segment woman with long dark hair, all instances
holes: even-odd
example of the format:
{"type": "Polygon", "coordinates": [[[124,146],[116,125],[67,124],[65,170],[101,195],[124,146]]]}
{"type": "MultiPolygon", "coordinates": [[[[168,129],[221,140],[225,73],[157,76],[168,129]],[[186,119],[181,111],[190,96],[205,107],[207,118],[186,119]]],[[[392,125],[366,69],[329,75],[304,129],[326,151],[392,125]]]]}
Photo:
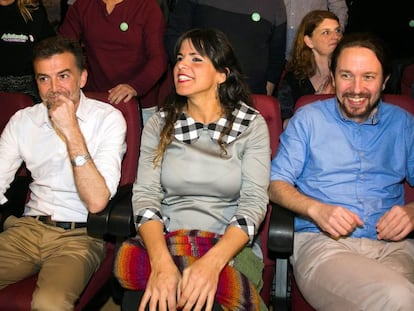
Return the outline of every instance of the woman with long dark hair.
{"type": "Polygon", "coordinates": [[[150,119],[144,127],[138,173],[133,189],[132,201],[138,235],[124,244],[118,254],[115,272],[124,287],[139,290],[127,292],[124,296],[123,309],[128,310],[163,310],[201,310],[266,310],[259,295],[263,266],[262,255],[255,235],[266,214],[270,151],[267,125],[262,116],[252,107],[247,86],[240,71],[237,59],[225,35],[220,31],[209,29],[193,29],[182,35],[176,45],[176,61],[173,71],[175,89],[160,111],[150,119]]]}

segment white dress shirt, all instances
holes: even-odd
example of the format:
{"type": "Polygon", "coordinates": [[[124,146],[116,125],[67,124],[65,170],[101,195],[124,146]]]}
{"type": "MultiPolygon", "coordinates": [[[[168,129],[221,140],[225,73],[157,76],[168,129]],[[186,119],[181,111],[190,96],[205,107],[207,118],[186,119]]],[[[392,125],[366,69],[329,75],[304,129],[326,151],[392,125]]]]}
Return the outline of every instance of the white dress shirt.
{"type": "MultiPolygon", "coordinates": [[[[30,186],[31,193],[30,198],[25,208],[24,215],[51,215],[53,220],[60,221],[87,222],[88,208],[81,200],[75,185],[72,167],[65,144],[53,129],[48,116],[47,109],[44,104],[38,104],[19,111],[12,117],[6,126],[0,138],[0,204],[4,204],[7,200],[4,194],[12,181],[18,168],[24,162],[31,173],[33,180],[30,186]]],[[[126,122],[120,111],[108,104],[88,98],[82,92],[80,103],[76,113],[78,121],[91,157],[98,170],[102,175],[110,192],[112,197],[116,192],[120,178],[121,162],[126,149],[125,139],[126,131],[126,122]]]]}

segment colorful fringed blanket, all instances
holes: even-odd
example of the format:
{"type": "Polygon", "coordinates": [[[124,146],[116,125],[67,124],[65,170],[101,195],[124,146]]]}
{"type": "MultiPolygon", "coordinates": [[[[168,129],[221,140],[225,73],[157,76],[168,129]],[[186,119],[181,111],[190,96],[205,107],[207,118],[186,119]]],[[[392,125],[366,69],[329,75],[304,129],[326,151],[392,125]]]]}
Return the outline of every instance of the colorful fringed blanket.
{"type": "MultiPolygon", "coordinates": [[[[216,301],[226,310],[234,311],[237,310],[243,310],[248,311],[259,310],[260,296],[255,286],[249,281],[247,277],[230,265],[227,265],[220,274],[218,287],[216,295],[216,301]]],[[[139,239],[134,238],[128,240],[123,243],[118,252],[115,262],[114,272],[121,285],[125,288],[133,290],[145,290],[147,281],[149,277],[151,268],[146,250],[139,239]]],[[[181,272],[209,250],[219,239],[220,235],[208,232],[195,230],[180,230],[169,233],[165,236],[168,247],[175,263],[181,272]]]]}

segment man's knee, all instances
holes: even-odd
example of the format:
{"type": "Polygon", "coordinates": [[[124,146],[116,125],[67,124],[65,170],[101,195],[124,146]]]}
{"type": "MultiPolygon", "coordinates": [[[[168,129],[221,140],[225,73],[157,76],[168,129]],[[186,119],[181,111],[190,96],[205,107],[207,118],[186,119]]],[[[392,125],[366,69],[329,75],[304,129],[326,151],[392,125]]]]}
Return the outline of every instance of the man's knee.
{"type": "Polygon", "coordinates": [[[55,310],[64,311],[73,311],[75,302],[78,298],[66,292],[56,292],[49,290],[35,290],[32,298],[31,307],[31,311],[57,311],[55,310]]]}
{"type": "Polygon", "coordinates": [[[414,302],[414,284],[413,284],[407,280],[407,282],[391,283],[385,282],[379,291],[377,291],[378,299],[383,299],[383,310],[391,310],[408,311],[413,310],[414,302]]]}

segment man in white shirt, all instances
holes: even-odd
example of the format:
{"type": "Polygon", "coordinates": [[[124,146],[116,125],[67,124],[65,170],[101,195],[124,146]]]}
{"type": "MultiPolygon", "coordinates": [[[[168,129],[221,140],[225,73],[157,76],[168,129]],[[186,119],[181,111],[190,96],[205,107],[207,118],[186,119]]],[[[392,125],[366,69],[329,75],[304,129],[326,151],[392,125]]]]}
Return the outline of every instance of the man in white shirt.
{"type": "Polygon", "coordinates": [[[87,235],[86,224],[88,212],[96,213],[104,209],[111,197],[115,194],[120,179],[121,163],[125,148],[126,123],[120,111],[108,104],[87,98],[81,91],[87,79],[81,47],[77,42],[59,37],[53,37],[38,43],[34,50],[34,71],[42,103],[19,111],[10,119],[0,138],[0,205],[8,201],[4,195],[23,161],[34,179],[30,186],[31,196],[25,207],[24,215],[20,219],[10,215],[4,222],[4,230],[0,235],[0,289],[36,273],[40,273],[32,300],[32,310],[72,310],[77,299],[105,256],[104,241],[87,235]]]}

